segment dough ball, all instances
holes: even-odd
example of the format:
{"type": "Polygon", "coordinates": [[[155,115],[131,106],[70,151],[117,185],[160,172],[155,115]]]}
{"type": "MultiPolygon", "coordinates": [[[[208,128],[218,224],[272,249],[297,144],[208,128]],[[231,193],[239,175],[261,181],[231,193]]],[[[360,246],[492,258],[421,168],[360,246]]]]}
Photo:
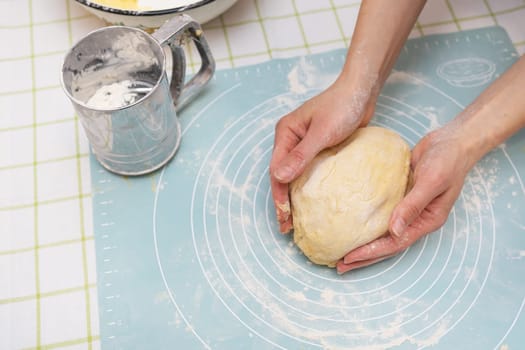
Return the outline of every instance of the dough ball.
{"type": "Polygon", "coordinates": [[[342,143],[322,152],[314,159],[301,176],[291,183],[290,191],[294,229],[294,241],[307,257],[314,263],[333,267],[346,253],[379,237],[386,233],[392,211],[405,194],[409,173],[410,149],[406,142],[395,132],[379,127],[366,127],[359,129],[349,138],[342,143]]]}

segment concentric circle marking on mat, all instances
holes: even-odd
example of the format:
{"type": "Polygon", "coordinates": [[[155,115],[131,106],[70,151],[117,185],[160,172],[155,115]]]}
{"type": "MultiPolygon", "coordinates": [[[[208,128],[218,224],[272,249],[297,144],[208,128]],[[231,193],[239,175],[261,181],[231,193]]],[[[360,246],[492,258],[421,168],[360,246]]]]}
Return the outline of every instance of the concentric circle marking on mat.
{"type": "MultiPolygon", "coordinates": [[[[208,345],[197,332],[185,316],[175,299],[170,287],[169,287],[159,255],[157,235],[157,207],[160,191],[156,190],[155,194],[153,210],[153,216],[152,221],[153,225],[152,229],[155,253],[157,264],[165,287],[169,297],[179,315],[180,315],[186,325],[191,331],[202,345],[209,349],[208,345]]],[[[218,101],[242,85],[239,83],[221,93],[210,101],[207,105],[202,108],[182,131],[181,136],[184,136],[189,127],[190,127],[212,106],[218,101]]],[[[163,167],[160,174],[157,184],[157,189],[161,188],[165,172],[168,167],[163,167]]]]}
{"type": "MultiPolygon", "coordinates": [[[[460,296],[462,295],[465,290],[467,286],[461,291],[460,296]]],[[[423,114],[421,112],[416,109],[413,110],[416,110],[418,113],[423,114]]],[[[468,226],[468,220],[467,223],[467,231],[469,231],[468,226]]],[[[439,301],[444,294],[437,299],[439,301]]],[[[478,252],[477,257],[479,257],[479,249],[478,252]]],[[[455,305],[457,303],[455,302],[451,307],[455,305]]],[[[476,265],[478,261],[479,260],[476,260],[476,265]]],[[[476,266],[474,266],[474,272],[476,266]]],[[[453,281],[451,283],[455,281],[453,279],[453,281]]],[[[460,299],[456,299],[456,301],[458,300],[460,299]]],[[[469,281],[467,282],[470,282],[470,278],[469,281]]],[[[434,324],[433,322],[431,325],[434,324]]],[[[380,116],[382,115],[380,114],[379,114],[380,116]]],[[[439,320],[440,319],[436,320],[439,321],[439,320]]],[[[454,223],[455,225],[455,220],[454,223]]],[[[481,293],[481,288],[480,291],[481,293]]],[[[455,230],[454,231],[455,233],[455,230]]],[[[464,256],[463,257],[464,259],[464,256]]],[[[448,291],[448,288],[447,289],[448,291]]],[[[479,296],[479,293],[478,294],[479,296]]]]}
{"type": "MultiPolygon", "coordinates": [[[[254,318],[263,323],[274,331],[298,341],[311,345],[317,345],[306,340],[298,338],[294,335],[285,333],[275,326],[259,316],[257,312],[253,311],[236,293],[236,290],[229,285],[224,278],[226,274],[221,271],[220,267],[216,262],[216,258],[213,254],[213,248],[210,246],[206,219],[204,219],[204,234],[206,242],[207,250],[213,264],[216,269],[217,275],[208,275],[198,255],[197,257],[203,273],[205,274],[211,288],[230,312],[234,313],[236,318],[247,327],[264,339],[267,338],[253,329],[234,312],[232,307],[228,306],[224,299],[216,288],[214,283],[210,281],[211,278],[218,277],[220,282],[224,282],[224,286],[231,294],[236,302],[240,303],[245,310],[254,318]]],[[[227,135],[227,131],[232,130],[235,125],[249,116],[252,112],[256,111],[262,104],[253,108],[225,129],[211,148],[204,159],[205,164],[221,139],[227,135]]],[[[226,148],[244,131],[248,129],[259,119],[278,108],[271,107],[258,117],[242,126],[240,131],[235,132],[234,136],[227,141],[226,148]]],[[[204,192],[202,218],[206,217],[206,206],[208,194],[210,193],[210,184],[218,164],[215,163],[208,177],[208,180],[204,192]]],[[[194,227],[193,220],[194,214],[192,209],[192,234],[196,255],[200,252],[197,246],[197,241],[193,228],[194,227]]],[[[201,176],[203,168],[202,166],[197,175],[197,180],[195,183],[192,203],[194,203],[198,180],[201,176]]],[[[241,286],[253,297],[253,293],[241,281],[241,286]]],[[[237,278],[235,270],[231,265],[227,258],[226,260],[231,270],[237,278]]],[[[223,148],[218,155],[218,159],[221,159],[225,151],[223,148]]],[[[220,244],[223,248],[220,232],[217,232],[220,244]]],[[[220,231],[220,225],[214,228],[220,231]]],[[[229,255],[224,251],[224,258],[229,255]]],[[[216,215],[217,219],[221,215],[216,215]]],[[[219,192],[221,187],[219,186],[219,192]]]]}
{"type": "MultiPolygon", "coordinates": [[[[440,275],[443,271],[443,268],[440,273],[440,275]]],[[[267,199],[269,197],[267,194],[267,199]]],[[[450,253],[449,256],[450,258],[450,253]]],[[[448,259],[447,258],[447,260],[448,260],[448,259]]]]}
{"type": "MultiPolygon", "coordinates": [[[[324,344],[340,344],[370,337],[380,324],[392,324],[401,328],[380,339],[386,346],[402,335],[418,340],[430,335],[443,336],[456,327],[475,305],[484,288],[491,271],[495,246],[495,223],[491,194],[479,168],[474,168],[473,175],[466,179],[464,188],[447,222],[447,242],[444,246],[444,229],[422,240],[416,248],[381,264],[381,268],[370,267],[367,271],[335,278],[299,259],[296,248],[284,243],[284,239],[277,234],[267,176],[272,132],[267,130],[268,124],[257,128],[258,116],[253,115],[259,107],[276,121],[278,108],[272,109],[272,100],[267,100],[250,110],[222,131],[207,153],[194,181],[192,198],[191,223],[195,256],[212,292],[238,321],[257,336],[276,347],[284,347],[284,338],[309,346],[320,347],[324,344]],[[208,209],[218,208],[221,203],[227,203],[226,215],[207,221],[208,209]],[[213,181],[210,177],[217,171],[227,174],[228,186],[219,185],[212,189],[213,181]],[[239,199],[232,189],[243,183],[249,183],[251,196],[239,199]],[[232,156],[227,160],[214,163],[210,173],[205,173],[206,162],[218,154],[232,156]],[[341,309],[342,320],[326,315],[326,311],[337,306],[341,309]],[[469,196],[478,196],[489,208],[473,205],[469,196]],[[288,259],[287,274],[279,273],[279,262],[288,259]],[[415,269],[423,256],[431,262],[422,269],[415,269]],[[287,319],[277,320],[270,316],[271,312],[279,312],[287,319]],[[203,220],[204,232],[196,232],[195,223],[203,220]],[[371,308],[380,306],[385,309],[382,313],[370,314],[371,308]],[[199,182],[207,184],[204,194],[197,191],[199,182]],[[242,148],[256,142],[258,152],[242,148]],[[329,298],[321,299],[322,291],[329,291],[329,298]],[[389,278],[380,288],[375,282],[389,278]],[[210,259],[213,264],[208,266],[200,259],[210,259]],[[400,280],[407,275],[414,276],[410,281],[400,280]],[[202,204],[202,212],[193,210],[202,204]],[[316,319],[324,321],[323,325],[316,324],[316,319]],[[326,289],[319,288],[323,283],[328,284],[326,289]],[[240,214],[240,223],[233,215],[240,214]],[[429,323],[420,321],[429,316],[429,323]],[[205,239],[203,244],[197,233],[205,239]],[[344,313],[351,309],[355,314],[344,313]],[[355,325],[350,331],[347,325],[355,325]],[[437,254],[444,257],[438,261],[437,254]],[[361,289],[353,288],[359,283],[361,289]]],[[[381,96],[374,123],[400,131],[412,145],[436,122],[417,107],[390,96],[381,96]],[[389,112],[397,112],[396,119],[389,112]]],[[[191,318],[186,317],[176,302],[188,302],[183,300],[177,301],[170,291],[177,284],[165,278],[165,284],[172,301],[188,326],[204,345],[206,329],[193,330],[191,318]]],[[[438,89],[423,82],[424,86],[461,109],[461,105],[438,89]]],[[[525,298],[501,340],[510,332],[524,307],[525,298]]],[[[503,147],[502,152],[515,171],[524,196],[522,178],[503,147]]],[[[159,268],[163,274],[163,263],[158,255],[159,268]]],[[[155,233],[155,245],[160,237],[155,233]]]]}
{"type": "MultiPolygon", "coordinates": [[[[260,261],[257,257],[257,253],[256,255],[250,247],[253,257],[265,272],[268,278],[274,280],[278,285],[280,289],[289,292],[291,292],[285,284],[280,283],[274,279],[272,275],[268,273],[266,269],[262,265],[260,261]]],[[[236,183],[235,179],[236,179],[244,163],[249,155],[242,160],[242,161],[233,179],[232,183],[234,184],[236,183]]],[[[325,318],[319,315],[314,315],[319,319],[336,322],[346,322],[345,320],[328,318],[325,318]]],[[[314,300],[306,300],[314,304],[319,304],[326,307],[331,307],[333,306],[339,309],[343,308],[339,305],[320,304],[320,303],[314,300]]],[[[254,193],[254,197],[259,191],[259,186],[264,176],[261,176],[256,187],[254,193]]],[[[312,316],[311,314],[305,313],[291,305],[287,304],[291,308],[296,311],[298,311],[307,315],[312,316]]],[[[265,158],[261,156],[257,161],[252,167],[250,172],[248,174],[250,177],[251,172],[257,163],[262,161],[260,160],[265,158]]],[[[240,230],[244,233],[245,241],[249,241],[246,236],[246,231],[244,228],[243,222],[241,222],[242,227],[243,225],[243,230],[240,230]]],[[[225,167],[228,168],[233,158],[233,156],[225,167]]],[[[243,217],[243,206],[241,206],[241,217],[243,217]]],[[[233,232],[231,223],[230,219],[230,233],[233,232]]],[[[271,147],[266,150],[266,153],[269,153],[271,151],[271,147]]],[[[231,202],[232,194],[230,191],[229,202],[231,202]]],[[[255,229],[259,235],[259,231],[256,225],[255,229]]],[[[268,291],[273,297],[275,297],[269,289],[268,291]]],[[[250,270],[248,268],[247,271],[251,274],[250,270]]],[[[271,134],[265,137],[273,136],[271,134]]],[[[237,244],[234,243],[235,249],[237,244]]],[[[265,232],[264,234],[266,235],[269,233],[265,232]]],[[[263,175],[267,172],[262,172],[263,175]]],[[[272,259],[271,255],[268,256],[272,259]]],[[[241,149],[242,147],[245,145],[241,145],[241,149]]],[[[256,202],[253,199],[252,202],[256,202]]],[[[252,209],[256,207],[252,206],[252,209]]],[[[262,141],[258,143],[259,145],[262,141]]],[[[264,244],[261,245],[264,247],[264,244]]],[[[244,204],[244,200],[242,203],[244,204]]],[[[239,251],[236,249],[237,252],[239,251]]],[[[256,214],[253,215],[256,216],[256,214]]],[[[230,218],[231,220],[231,215],[230,218]]]]}

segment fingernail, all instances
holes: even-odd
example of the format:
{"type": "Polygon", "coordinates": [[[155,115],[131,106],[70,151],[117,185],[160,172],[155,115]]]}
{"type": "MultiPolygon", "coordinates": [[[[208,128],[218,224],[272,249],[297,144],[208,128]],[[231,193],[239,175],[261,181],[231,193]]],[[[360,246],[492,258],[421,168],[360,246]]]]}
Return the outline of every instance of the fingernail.
{"type": "Polygon", "coordinates": [[[392,226],[392,233],[397,236],[401,236],[406,228],[407,225],[405,223],[403,219],[399,218],[395,220],[392,226]]]}
{"type": "Polygon", "coordinates": [[[288,180],[293,177],[294,171],[292,167],[288,166],[283,166],[275,170],[274,177],[279,181],[286,182],[290,181],[288,180]]]}
{"type": "Polygon", "coordinates": [[[338,275],[342,275],[347,272],[351,270],[351,268],[349,268],[344,264],[340,264],[336,265],[336,271],[338,275]]]}

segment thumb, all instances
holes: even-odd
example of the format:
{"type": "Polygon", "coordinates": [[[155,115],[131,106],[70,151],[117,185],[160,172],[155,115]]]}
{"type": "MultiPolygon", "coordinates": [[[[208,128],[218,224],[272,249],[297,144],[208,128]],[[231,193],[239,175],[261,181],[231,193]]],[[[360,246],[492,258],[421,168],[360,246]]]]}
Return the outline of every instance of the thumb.
{"type": "Polygon", "coordinates": [[[326,146],[319,143],[319,140],[326,139],[322,135],[318,135],[314,132],[308,132],[305,136],[282,160],[275,168],[273,176],[281,183],[289,183],[299,176],[316,155],[326,146]]]}
{"type": "Polygon", "coordinates": [[[405,231],[407,227],[413,223],[415,219],[417,219],[430,202],[440,194],[440,190],[435,186],[429,186],[416,182],[414,186],[395,208],[392,214],[389,225],[390,231],[392,233],[396,236],[401,236],[405,231]]]}

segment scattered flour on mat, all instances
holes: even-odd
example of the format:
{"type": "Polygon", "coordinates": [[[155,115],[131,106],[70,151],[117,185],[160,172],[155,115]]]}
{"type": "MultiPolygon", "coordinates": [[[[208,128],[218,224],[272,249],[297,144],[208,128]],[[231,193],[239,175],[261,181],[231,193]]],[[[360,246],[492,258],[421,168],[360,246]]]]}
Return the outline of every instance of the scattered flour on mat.
{"type": "MultiPolygon", "coordinates": [[[[216,194],[220,189],[222,196],[229,196],[230,193],[239,199],[251,203],[251,201],[247,194],[248,191],[253,185],[250,178],[247,179],[240,184],[232,184],[233,179],[223,173],[220,166],[227,163],[227,161],[220,158],[214,161],[210,161],[207,165],[211,168],[209,174],[211,176],[210,187],[212,194],[216,194]]],[[[253,178],[253,173],[249,175],[253,178]]]]}
{"type": "Polygon", "coordinates": [[[464,209],[471,213],[481,213],[482,215],[488,213],[493,203],[493,200],[499,196],[503,190],[502,185],[505,183],[500,180],[500,172],[499,161],[494,155],[490,154],[488,156],[480,161],[468,175],[466,179],[462,194],[465,200],[464,203],[464,209]]]}
{"type": "MultiPolygon", "coordinates": [[[[317,344],[325,349],[345,349],[350,344],[357,345],[351,349],[364,350],[384,349],[409,344],[419,347],[433,346],[445,335],[451,322],[444,318],[427,330],[417,329],[420,333],[415,335],[403,325],[413,317],[412,313],[406,313],[400,310],[409,303],[420,310],[428,310],[428,303],[420,301],[415,303],[413,299],[396,297],[391,309],[400,311],[386,318],[384,322],[371,321],[360,321],[371,317],[366,303],[367,297],[360,294],[357,286],[350,284],[341,287],[347,295],[329,286],[314,291],[302,286],[292,287],[284,282],[289,288],[283,289],[254,271],[260,270],[261,266],[255,269],[250,265],[256,263],[251,259],[245,260],[237,254],[230,255],[231,269],[222,270],[221,279],[213,268],[206,272],[213,288],[221,295],[227,304],[232,305],[243,303],[242,309],[250,309],[243,311],[237,309],[236,313],[243,321],[255,327],[258,332],[261,326],[259,322],[253,323],[254,317],[259,319],[265,323],[264,328],[271,327],[273,332],[285,334],[301,342],[317,344]],[[343,322],[334,322],[338,318],[343,322]]],[[[277,267],[282,260],[286,265],[283,276],[298,273],[292,268],[298,265],[283,255],[273,254],[277,267]]],[[[388,300],[394,298],[388,290],[384,289],[376,293],[377,300],[388,300]]],[[[283,252],[288,255],[298,254],[295,250],[288,250],[292,246],[288,245],[283,252]]],[[[429,319],[436,319],[427,315],[419,315],[422,322],[427,323],[429,319]]],[[[313,281],[305,277],[301,279],[311,286],[313,281]]],[[[259,334],[269,334],[266,330],[259,334]]]]}
{"type": "Polygon", "coordinates": [[[262,118],[257,121],[257,124],[256,131],[263,131],[269,128],[270,130],[274,130],[273,129],[277,120],[277,118],[275,117],[270,117],[268,118],[262,118]]]}
{"type": "Polygon", "coordinates": [[[288,75],[289,91],[296,94],[303,94],[316,85],[318,78],[319,73],[315,66],[308,63],[304,57],[302,57],[297,65],[293,67],[288,75]]]}
{"type": "MultiPolygon", "coordinates": [[[[268,163],[260,159],[268,151],[260,145],[253,146],[244,144],[240,145],[234,143],[226,149],[217,157],[209,157],[205,165],[201,177],[210,179],[208,190],[208,196],[207,207],[211,212],[216,213],[219,211],[224,212],[227,199],[231,196],[240,201],[249,209],[253,204],[252,195],[261,176],[266,176],[268,163]],[[220,190],[221,199],[219,202],[219,208],[216,207],[216,200],[220,190]],[[240,166],[244,171],[238,171],[240,166]]],[[[250,128],[251,133],[266,133],[269,129],[273,130],[275,123],[275,118],[262,118],[258,120],[254,128],[250,128]]],[[[243,143],[245,139],[241,139],[243,143]]]]}
{"type": "MultiPolygon", "coordinates": [[[[360,320],[371,316],[360,308],[349,309],[345,312],[341,311],[341,306],[350,305],[362,305],[359,295],[352,296],[342,295],[328,287],[321,291],[318,302],[327,301],[328,305],[318,308],[312,303],[311,294],[305,294],[302,290],[280,291],[274,286],[271,293],[267,281],[248,271],[240,264],[236,268],[240,286],[236,287],[232,285],[232,289],[239,300],[246,301],[246,307],[250,308],[252,315],[256,315],[276,331],[287,335],[298,340],[319,345],[326,349],[343,349],[348,348],[349,344],[356,345],[351,349],[364,350],[384,349],[399,346],[406,343],[422,347],[434,346],[448,332],[451,321],[444,318],[427,330],[418,329],[419,335],[409,334],[402,324],[413,317],[403,312],[399,312],[381,323],[360,320]],[[327,319],[340,318],[342,322],[335,322],[327,319]],[[325,312],[329,309],[333,309],[333,313],[325,312]]],[[[405,298],[398,298],[395,309],[400,309],[409,302],[414,302],[405,298]]],[[[392,297],[387,290],[383,292],[380,297],[392,297]]],[[[421,303],[418,308],[426,309],[428,305],[421,303]]]]}
{"type": "MultiPolygon", "coordinates": [[[[451,321],[444,319],[440,320],[431,330],[427,330],[416,336],[407,333],[402,324],[410,315],[400,313],[380,328],[359,321],[359,315],[341,312],[349,322],[324,324],[316,318],[298,314],[296,310],[289,310],[284,303],[268,293],[268,281],[246,270],[247,266],[242,262],[236,260],[235,265],[239,286],[226,287],[211,274],[208,275],[219,292],[224,291],[225,295],[235,294],[242,301],[246,301],[256,315],[275,328],[296,338],[320,344],[327,349],[346,348],[342,345],[365,339],[378,345],[367,345],[351,349],[364,350],[383,349],[408,344],[424,347],[435,345],[448,332],[451,321]],[[346,335],[344,331],[353,331],[354,337],[346,335]],[[258,303],[253,304],[254,297],[258,303]]],[[[465,209],[476,212],[488,206],[491,200],[497,196],[500,190],[498,186],[498,159],[490,156],[475,169],[480,173],[471,172],[464,190],[465,209]]],[[[220,187],[221,193],[229,191],[243,201],[249,201],[248,194],[258,179],[254,179],[252,174],[240,184],[232,184],[233,179],[222,174],[220,169],[227,163],[228,159],[217,159],[208,163],[209,173],[212,178],[211,186],[215,191],[220,187]]],[[[303,59],[291,71],[288,78],[290,92],[297,94],[304,94],[318,85],[318,79],[330,79],[326,77],[319,77],[315,68],[303,59]]],[[[299,268],[294,259],[298,253],[292,242],[284,247],[269,252],[276,260],[283,275],[297,273],[299,268]]],[[[366,298],[359,295],[350,297],[341,295],[333,289],[325,288],[320,291],[318,302],[329,304],[349,305],[366,302],[366,298]]],[[[294,304],[297,308],[301,308],[309,302],[308,287],[279,294],[285,302],[294,304]]],[[[390,83],[408,79],[413,85],[420,83],[405,72],[395,72],[389,79],[390,83]]],[[[439,110],[431,107],[424,111],[429,115],[431,128],[440,126],[439,119],[439,110]]],[[[239,221],[250,225],[250,216],[246,216],[233,218],[237,225],[239,221]]],[[[291,98],[280,102],[298,105],[298,101],[291,98]]],[[[263,150],[255,150],[251,155],[256,158],[263,154],[263,150]]],[[[209,200],[215,205],[215,198],[209,200]]],[[[385,299],[389,297],[385,291],[385,299]]],[[[274,295],[278,295],[274,288],[274,295]]],[[[426,323],[422,315],[421,320],[426,323]]]]}
{"type": "MultiPolygon", "coordinates": [[[[520,260],[524,258],[525,258],[525,250],[517,250],[510,248],[508,248],[507,251],[507,259],[510,260],[520,260]]],[[[524,229],[525,231],[525,228],[523,228],[524,229]]]]}
{"type": "Polygon", "coordinates": [[[325,89],[336,79],[337,75],[333,74],[324,73],[320,71],[312,64],[308,63],[304,57],[299,59],[297,64],[293,66],[287,76],[287,89],[288,93],[278,96],[276,99],[279,104],[284,106],[291,111],[300,106],[303,102],[309,98],[312,93],[319,92],[325,89]]]}
{"type": "Polygon", "coordinates": [[[168,325],[173,325],[177,327],[178,328],[183,325],[186,325],[185,330],[186,331],[191,331],[183,320],[179,313],[180,312],[174,312],[173,315],[173,319],[169,321],[168,320],[168,325]]]}
{"type": "Polygon", "coordinates": [[[327,288],[321,291],[321,301],[324,303],[332,303],[336,294],[334,290],[327,288]]]}
{"type": "Polygon", "coordinates": [[[383,327],[372,326],[368,328],[362,323],[357,320],[347,323],[339,323],[327,322],[321,327],[309,326],[306,324],[320,324],[325,321],[319,320],[315,323],[316,319],[306,320],[302,320],[294,323],[290,322],[290,312],[281,308],[273,302],[266,305],[272,317],[272,324],[278,325],[279,329],[288,334],[307,341],[320,344],[325,349],[347,349],[349,344],[352,344],[352,350],[376,350],[392,348],[406,343],[415,345],[419,347],[426,347],[436,345],[448,330],[449,322],[445,320],[441,321],[428,332],[423,332],[418,336],[407,334],[402,328],[401,321],[397,320],[388,323],[383,327]],[[351,333],[359,333],[352,336],[351,333]]]}
{"type": "Polygon", "coordinates": [[[310,63],[303,57],[302,57],[296,65],[292,68],[287,77],[288,79],[288,87],[290,92],[297,94],[304,94],[312,89],[323,90],[333,83],[337,77],[337,74],[331,73],[322,73],[317,67],[310,63]]]}
{"type": "MultiPolygon", "coordinates": [[[[234,211],[227,213],[227,217],[231,226],[231,228],[235,233],[239,234],[243,232],[247,235],[250,235],[254,230],[253,224],[250,215],[246,214],[242,215],[235,210],[234,211]]],[[[253,237],[248,236],[248,239],[253,238],[253,237]]]]}
{"type": "Polygon", "coordinates": [[[154,296],[154,304],[159,304],[165,302],[170,302],[170,297],[167,291],[163,291],[158,293],[154,296]]]}
{"type": "Polygon", "coordinates": [[[287,110],[291,111],[296,109],[297,108],[302,104],[304,100],[303,99],[299,99],[295,97],[291,96],[279,96],[276,98],[276,102],[280,105],[285,106],[287,110]]]}
{"type": "Polygon", "coordinates": [[[281,249],[283,248],[275,247],[270,253],[274,259],[275,259],[279,269],[279,272],[283,275],[288,275],[300,272],[302,262],[297,262],[295,259],[302,254],[291,239],[281,252],[281,249]]]}
{"type": "Polygon", "coordinates": [[[290,291],[288,296],[292,299],[296,300],[297,301],[307,301],[307,299],[305,295],[302,291],[290,291]]]}
{"type": "Polygon", "coordinates": [[[197,149],[191,152],[191,155],[186,158],[181,155],[183,154],[177,154],[173,161],[182,167],[181,171],[192,174],[197,173],[201,165],[202,157],[202,151],[197,149]]]}
{"type": "Polygon", "coordinates": [[[421,108],[424,114],[429,121],[428,131],[436,130],[437,129],[444,125],[443,124],[440,120],[440,115],[447,112],[443,110],[445,109],[439,109],[435,107],[431,106],[426,106],[421,108]]]}

